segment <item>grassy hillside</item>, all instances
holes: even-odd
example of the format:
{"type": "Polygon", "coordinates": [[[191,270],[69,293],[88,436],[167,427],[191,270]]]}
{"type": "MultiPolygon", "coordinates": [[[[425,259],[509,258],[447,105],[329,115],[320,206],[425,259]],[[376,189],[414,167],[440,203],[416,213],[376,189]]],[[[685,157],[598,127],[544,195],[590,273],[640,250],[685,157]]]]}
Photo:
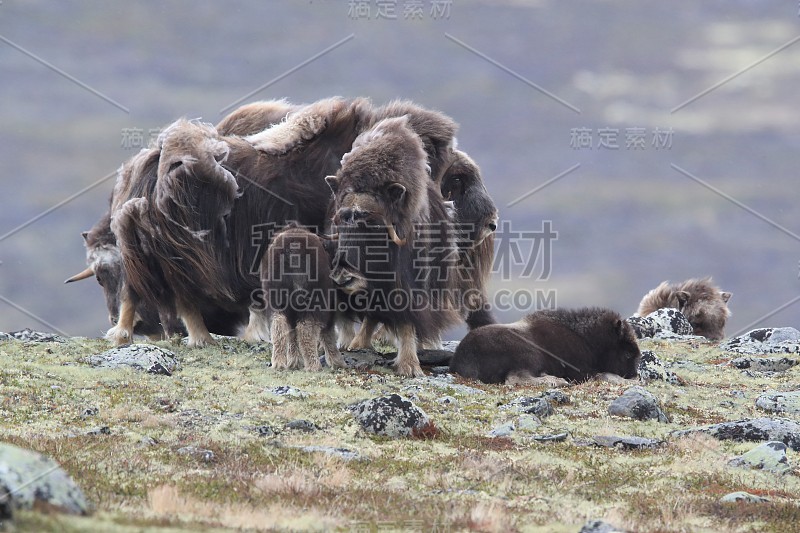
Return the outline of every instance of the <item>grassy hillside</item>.
{"type": "MultiPolygon", "coordinates": [[[[17,531],[208,531],[236,528],[255,530],[414,530],[539,531],[576,532],[587,519],[601,519],[633,531],[790,531],[800,521],[800,481],[796,467],[785,476],[727,466],[727,461],[757,444],[715,440],[706,436],[672,438],[669,432],[709,423],[767,415],[753,404],[763,389],[792,390],[800,379],[800,367],[775,375],[747,374],[727,364],[731,356],[708,344],[643,341],[687,383],[683,387],[656,380],[645,385],[659,400],[671,422],[637,421],[607,415],[608,404],[630,386],[593,381],[564,389],[571,402],[554,406],[554,414],[538,422],[499,407],[521,396],[536,396],[545,389],[486,385],[460,380],[404,379],[381,367],[318,373],[273,371],[269,367],[269,348],[227,339],[208,349],[190,349],[168,341],[158,345],[176,352],[181,366],[171,376],[89,366],[84,358],[110,348],[106,341],[76,338],[66,343],[0,342],[0,387],[4,391],[0,415],[0,440],[51,455],[73,476],[97,511],[87,518],[24,512],[17,515],[17,531]],[[367,435],[346,408],[358,400],[394,392],[407,396],[428,413],[438,430],[426,438],[390,439],[367,435]],[[662,447],[635,451],[592,446],[590,440],[597,435],[632,435],[666,440],[662,447]],[[721,504],[720,497],[736,490],[769,497],[769,503],[721,504]],[[300,450],[301,446],[327,446],[356,452],[357,459],[300,450]],[[488,432],[510,420],[519,427],[510,437],[488,437],[488,432]],[[308,394],[304,397],[276,396],[268,390],[288,384],[308,394]],[[568,433],[564,442],[539,442],[533,437],[568,433]]],[[[798,453],[789,450],[789,464],[797,465],[798,453]]]]}

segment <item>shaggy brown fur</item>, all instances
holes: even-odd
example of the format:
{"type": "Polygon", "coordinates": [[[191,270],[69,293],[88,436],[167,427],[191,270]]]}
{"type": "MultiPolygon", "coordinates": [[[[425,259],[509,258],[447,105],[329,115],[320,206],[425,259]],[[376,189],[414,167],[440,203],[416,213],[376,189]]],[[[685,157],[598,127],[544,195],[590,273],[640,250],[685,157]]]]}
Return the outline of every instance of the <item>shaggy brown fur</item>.
{"type": "Polygon", "coordinates": [[[685,315],[692,326],[695,334],[716,341],[724,338],[724,329],[727,319],[731,314],[727,304],[733,293],[722,291],[715,285],[710,277],[699,279],[690,279],[680,283],[671,284],[667,281],[662,282],[659,286],[649,292],[643,297],[636,315],[645,316],[661,308],[675,308],[685,315]]]}
{"type": "Polygon", "coordinates": [[[341,170],[326,179],[335,195],[335,214],[333,219],[338,231],[338,251],[334,266],[334,277],[341,270],[354,270],[364,276],[360,284],[366,283],[366,290],[355,290],[348,284],[341,288],[351,294],[351,306],[372,323],[365,323],[370,338],[375,325],[380,322],[399,339],[398,354],[395,364],[400,374],[410,376],[423,375],[416,354],[417,339],[424,342],[437,339],[443,330],[458,321],[457,308],[451,297],[457,287],[457,255],[454,232],[438,187],[429,179],[426,166],[428,159],[421,140],[410,127],[407,117],[384,119],[356,139],[352,151],[343,158],[341,170]],[[370,300],[365,306],[354,301],[361,294],[370,300]],[[410,297],[402,301],[392,301],[391,294],[410,297]],[[412,304],[411,298],[423,298],[412,304]]]}
{"type": "MultiPolygon", "coordinates": [[[[87,255],[87,269],[67,280],[67,282],[79,281],[94,276],[102,287],[109,312],[109,319],[114,327],[118,322],[122,296],[125,290],[122,260],[115,236],[111,230],[111,207],[89,231],[83,233],[87,255]]],[[[221,135],[247,135],[256,133],[286,118],[288,114],[300,107],[281,100],[257,102],[240,107],[224,118],[216,127],[221,135]]],[[[155,338],[167,337],[174,333],[185,334],[185,330],[172,309],[158,311],[151,305],[140,303],[137,307],[134,333],[155,338]]],[[[115,208],[143,191],[131,190],[133,176],[139,185],[143,185],[141,162],[147,161],[152,148],[143,150],[122,165],[118,171],[117,185],[108,203],[115,208]]],[[[222,315],[207,316],[206,321],[210,323],[209,327],[213,332],[226,335],[234,334],[239,325],[239,318],[222,315]]]]}
{"type": "Polygon", "coordinates": [[[577,382],[584,381],[604,373],[616,374],[624,378],[636,377],[641,355],[631,326],[617,312],[600,308],[585,308],[576,310],[547,310],[535,312],[510,325],[490,325],[473,330],[461,341],[450,363],[450,369],[463,376],[489,383],[501,383],[527,377],[555,377],[577,382]]]}
{"type": "Polygon", "coordinates": [[[201,345],[211,341],[201,318],[203,308],[218,308],[231,312],[247,312],[253,292],[261,288],[258,270],[264,247],[252,243],[254,228],[273,226],[278,228],[293,220],[304,226],[321,228],[331,193],[323,185],[323,177],[338,168],[340,159],[350,148],[368,111],[366,101],[329,99],[303,108],[283,122],[250,137],[220,136],[212,126],[181,120],[168,127],[159,139],[160,155],[156,185],[145,197],[121,211],[117,234],[120,242],[131,237],[130,246],[123,253],[128,280],[137,294],[148,301],[174,300],[178,313],[186,324],[190,345],[201,345]]]}
{"type": "Polygon", "coordinates": [[[335,290],[330,275],[329,257],[320,238],[306,229],[290,226],[275,235],[262,261],[263,288],[265,292],[267,305],[267,318],[271,320],[273,340],[273,368],[297,368],[300,363],[296,354],[301,355],[306,370],[316,371],[321,370],[318,354],[318,346],[322,343],[328,365],[332,367],[346,367],[336,345],[334,322],[336,313],[335,290]]]}

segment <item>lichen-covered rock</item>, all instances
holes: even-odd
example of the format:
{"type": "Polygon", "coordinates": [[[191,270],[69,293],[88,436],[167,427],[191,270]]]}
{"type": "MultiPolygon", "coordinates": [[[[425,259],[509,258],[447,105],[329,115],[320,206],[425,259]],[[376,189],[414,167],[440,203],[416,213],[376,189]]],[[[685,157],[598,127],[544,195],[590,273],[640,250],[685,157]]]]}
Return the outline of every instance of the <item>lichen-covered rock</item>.
{"type": "Polygon", "coordinates": [[[586,522],[580,530],[579,533],[625,533],[625,531],[614,526],[608,523],[601,520],[591,520],[586,522]]]}
{"type": "Polygon", "coordinates": [[[343,448],[324,446],[299,446],[295,448],[308,453],[320,453],[331,456],[337,457],[346,461],[358,460],[361,459],[360,454],[356,451],[343,448]]]}
{"type": "Polygon", "coordinates": [[[27,342],[35,342],[42,343],[53,342],[64,343],[68,342],[68,339],[60,335],[44,332],[39,332],[26,328],[17,332],[4,333],[0,332],[0,340],[15,340],[27,342]]]}
{"type": "Polygon", "coordinates": [[[633,316],[626,319],[626,320],[632,327],[636,336],[638,339],[651,338],[657,333],[657,325],[654,320],[647,317],[633,316]]]}
{"type": "Polygon", "coordinates": [[[608,411],[610,415],[632,418],[638,420],[657,420],[665,423],[670,421],[662,410],[657,399],[647,390],[639,386],[635,386],[628,389],[619,397],[610,404],[608,411]]]}
{"type": "Polygon", "coordinates": [[[684,381],[673,372],[667,369],[666,365],[661,361],[653,351],[649,350],[642,350],[641,353],[642,354],[638,369],[639,379],[645,382],[652,381],[663,381],[675,385],[685,385],[684,381]]]}
{"type": "Polygon", "coordinates": [[[288,422],[285,427],[286,429],[303,431],[306,432],[313,432],[319,429],[317,425],[310,421],[302,419],[296,419],[288,422]]]}
{"type": "Polygon", "coordinates": [[[176,450],[176,453],[180,455],[186,455],[191,456],[208,463],[215,461],[215,453],[211,450],[197,447],[193,446],[185,446],[187,447],[182,447],[176,450]]]}
{"type": "Polygon", "coordinates": [[[762,357],[746,356],[731,360],[731,365],[739,369],[747,369],[759,372],[783,372],[797,365],[800,360],[787,357],[762,357]]]}
{"type": "Polygon", "coordinates": [[[720,503],[763,503],[771,501],[767,498],[755,495],[742,491],[730,493],[720,498],[720,503]]]}
{"type": "Polygon", "coordinates": [[[431,422],[427,414],[409,400],[397,394],[393,394],[359,402],[349,407],[358,422],[365,431],[378,435],[394,438],[407,437],[424,430],[431,422]]]}
{"type": "Polygon", "coordinates": [[[720,344],[721,349],[731,352],[747,355],[786,353],[800,353],[800,331],[791,327],[782,327],[780,328],[762,328],[753,330],[743,335],[728,340],[720,344]]]}
{"type": "Polygon", "coordinates": [[[716,424],[672,432],[673,436],[683,436],[698,433],[704,433],[720,440],[749,441],[757,442],[762,441],[781,441],[794,451],[800,451],[800,423],[784,418],[754,418],[716,424]]]}
{"type": "Polygon", "coordinates": [[[157,346],[145,344],[133,344],[125,346],[118,347],[96,355],[91,356],[86,360],[90,364],[97,367],[111,368],[129,367],[152,374],[171,375],[178,365],[175,354],[168,350],[157,346]]]}
{"type": "Polygon", "coordinates": [[[294,387],[290,386],[279,386],[267,390],[264,392],[277,396],[296,398],[303,399],[308,397],[308,393],[294,387]]]}
{"type": "Polygon", "coordinates": [[[5,504],[6,510],[30,509],[39,504],[45,504],[48,508],[71,514],[84,515],[89,512],[89,505],[81,490],[64,470],[53,460],[38,453],[0,442],[0,493],[9,495],[5,504]]]}
{"type": "Polygon", "coordinates": [[[785,474],[791,470],[786,453],[787,447],[783,442],[771,441],[759,445],[742,455],[732,459],[727,463],[731,466],[764,470],[779,474],[785,474]]]}
{"type": "Polygon", "coordinates": [[[760,395],[756,401],[756,406],[765,410],[780,413],[800,414],[800,391],[783,392],[767,391],[760,395]]]}
{"type": "Polygon", "coordinates": [[[540,394],[540,397],[545,399],[552,404],[563,405],[570,403],[570,399],[568,395],[561,391],[557,389],[550,389],[540,394]]]}
{"type": "Polygon", "coordinates": [[[532,414],[540,418],[544,418],[553,414],[553,407],[547,399],[540,397],[532,397],[522,396],[524,397],[519,397],[502,406],[501,409],[505,409],[512,410],[519,413],[532,414]]]}
{"type": "Polygon", "coordinates": [[[508,437],[512,435],[516,432],[516,425],[514,421],[509,421],[501,424],[493,428],[486,436],[491,438],[502,437],[508,437]]]}
{"type": "Polygon", "coordinates": [[[655,448],[664,444],[664,441],[654,439],[635,436],[594,436],[591,441],[597,446],[612,448],[633,449],[646,449],[655,448]]]}

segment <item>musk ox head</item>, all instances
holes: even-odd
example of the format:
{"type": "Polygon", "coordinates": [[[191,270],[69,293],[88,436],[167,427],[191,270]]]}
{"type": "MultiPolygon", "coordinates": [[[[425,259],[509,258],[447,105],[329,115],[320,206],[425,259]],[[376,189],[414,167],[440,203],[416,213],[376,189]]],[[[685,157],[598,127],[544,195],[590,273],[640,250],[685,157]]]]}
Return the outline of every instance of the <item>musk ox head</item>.
{"type": "Polygon", "coordinates": [[[413,230],[414,223],[427,221],[429,211],[427,186],[429,182],[425,151],[419,137],[410,128],[406,117],[383,119],[371,129],[358,136],[353,144],[352,150],[343,157],[342,166],[336,176],[327,176],[326,181],[334,193],[335,209],[333,219],[336,226],[381,226],[386,228],[392,241],[399,246],[404,246],[413,230]]]}
{"type": "Polygon", "coordinates": [[[454,150],[452,162],[443,174],[440,186],[443,199],[453,202],[455,209],[455,220],[458,224],[462,233],[462,240],[473,248],[481,245],[497,229],[498,211],[484,184],[479,167],[467,154],[459,150],[454,150]]]}
{"type": "Polygon", "coordinates": [[[87,269],[64,282],[69,283],[89,278],[94,276],[103,290],[109,314],[109,320],[113,326],[119,318],[119,307],[123,282],[122,261],[115,237],[110,228],[110,213],[106,213],[90,230],[82,233],[87,255],[87,269]]]}
{"type": "Polygon", "coordinates": [[[611,335],[606,339],[608,346],[605,359],[601,364],[603,371],[615,374],[628,379],[637,377],[639,362],[641,358],[641,354],[633,327],[626,321],[615,315],[612,321],[611,335]]]}

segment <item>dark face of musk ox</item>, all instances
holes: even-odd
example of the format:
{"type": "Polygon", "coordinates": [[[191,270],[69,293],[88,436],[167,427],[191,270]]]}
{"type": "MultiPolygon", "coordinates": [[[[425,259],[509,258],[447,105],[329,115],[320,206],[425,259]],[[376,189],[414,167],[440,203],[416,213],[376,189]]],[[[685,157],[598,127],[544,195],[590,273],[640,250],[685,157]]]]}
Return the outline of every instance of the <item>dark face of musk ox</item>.
{"type": "Polygon", "coordinates": [[[641,357],[641,353],[636,338],[635,333],[631,325],[626,320],[616,320],[613,327],[614,335],[607,339],[608,345],[605,362],[605,372],[609,372],[629,379],[637,377],[639,362],[641,357]]]}
{"type": "Polygon", "coordinates": [[[479,168],[467,154],[456,149],[452,155],[452,162],[443,175],[441,183],[441,192],[444,199],[453,202],[455,209],[455,215],[454,220],[461,232],[460,247],[477,247],[493,234],[497,227],[498,215],[497,209],[483,182],[479,168]]]}

